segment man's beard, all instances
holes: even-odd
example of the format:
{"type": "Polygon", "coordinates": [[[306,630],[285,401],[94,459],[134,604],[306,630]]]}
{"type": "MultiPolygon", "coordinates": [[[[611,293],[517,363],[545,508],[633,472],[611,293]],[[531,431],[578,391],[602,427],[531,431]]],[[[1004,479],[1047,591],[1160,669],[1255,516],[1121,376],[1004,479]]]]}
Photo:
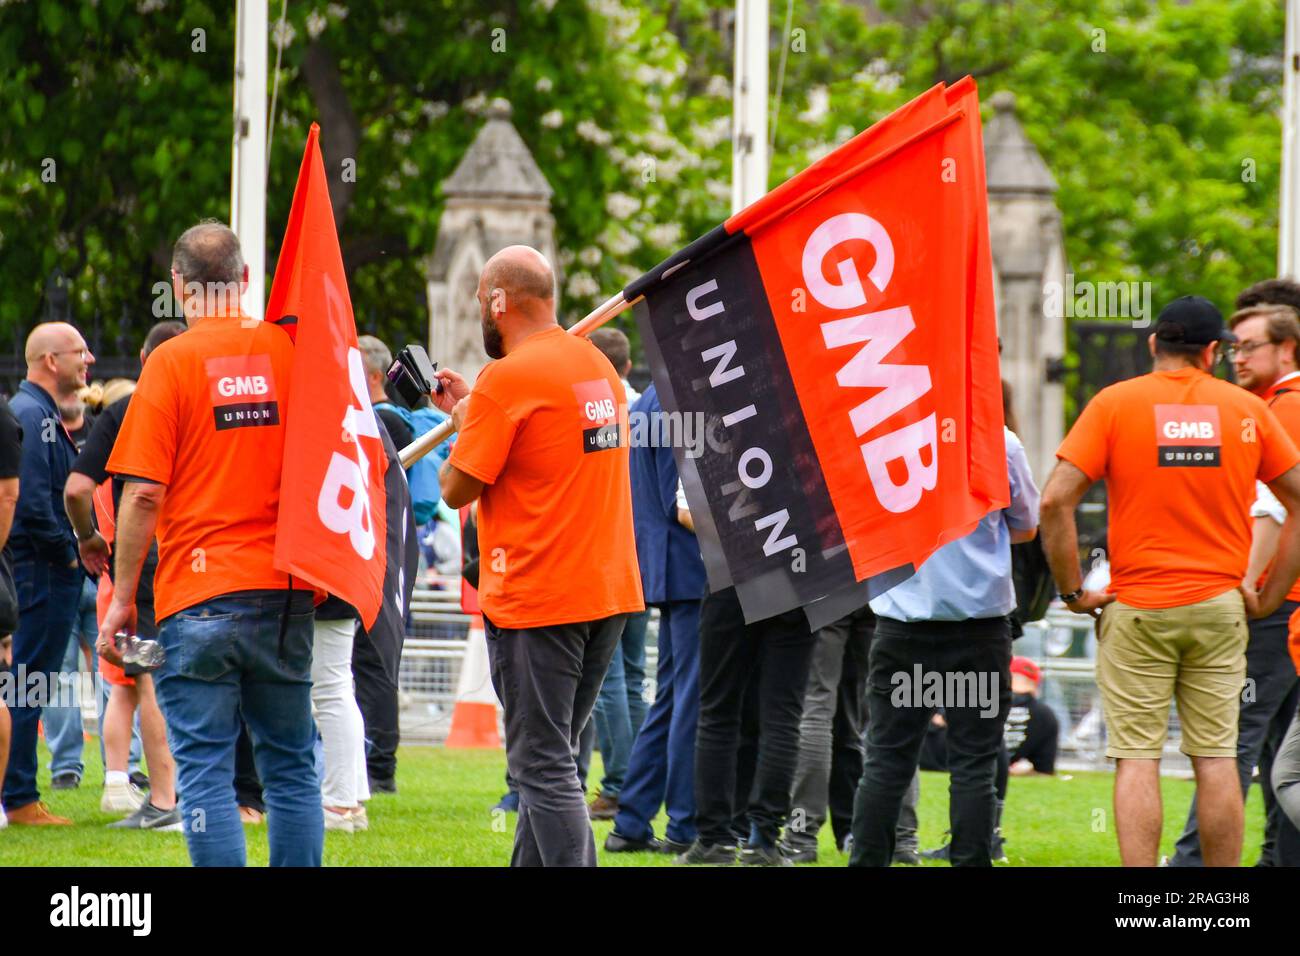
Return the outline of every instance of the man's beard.
{"type": "Polygon", "coordinates": [[[490,315],[485,311],[481,318],[481,326],[484,349],[487,355],[492,359],[499,359],[504,357],[503,341],[499,327],[490,315]]]}

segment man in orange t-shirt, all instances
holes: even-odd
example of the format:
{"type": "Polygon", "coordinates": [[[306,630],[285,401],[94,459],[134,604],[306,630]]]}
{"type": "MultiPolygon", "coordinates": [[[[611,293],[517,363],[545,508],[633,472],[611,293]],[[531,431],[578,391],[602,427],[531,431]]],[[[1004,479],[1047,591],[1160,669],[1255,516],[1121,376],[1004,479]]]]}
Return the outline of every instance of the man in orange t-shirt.
{"type": "MultiPolygon", "coordinates": [[[[1250,691],[1240,694],[1237,752],[1237,766],[1243,794],[1248,794],[1255,766],[1259,765],[1267,819],[1260,859],[1265,865],[1300,866],[1300,833],[1275,803],[1269,778],[1275,755],[1300,701],[1300,680],[1287,649],[1288,623],[1300,607],[1300,583],[1294,585],[1277,611],[1267,617],[1250,622],[1246,658],[1246,684],[1250,691]]],[[[1234,313],[1227,322],[1238,340],[1229,350],[1238,384],[1265,401],[1293,441],[1300,445],[1300,371],[1296,365],[1300,344],[1300,324],[1295,307],[1283,304],[1250,306],[1234,313]]],[[[1252,545],[1245,581],[1258,583],[1276,553],[1278,535],[1286,517],[1286,510],[1264,484],[1258,484],[1251,514],[1254,519],[1252,545]]],[[[1198,825],[1197,801],[1194,796],[1186,826],[1168,863],[1172,866],[1200,866],[1202,862],[1198,825]]]]}
{"type": "Polygon", "coordinates": [[[451,413],[459,438],[441,474],[442,496],[450,508],[461,508],[478,498],[479,586],[494,686],[504,706],[508,768],[521,793],[512,865],[596,865],[595,844],[573,756],[629,613],[644,610],[632,522],[625,391],[612,365],[590,341],[566,333],[556,322],[553,272],[542,254],[528,247],[513,245],[494,255],[483,269],[478,288],[485,351],[494,361],[482,371],[471,393],[463,378],[446,369],[438,373],[443,389],[437,403],[451,413]]]}
{"type": "Polygon", "coordinates": [[[1046,552],[1063,599],[1072,611],[1100,616],[1097,673],[1109,735],[1108,755],[1116,759],[1115,816],[1121,858],[1125,865],[1155,865],[1161,830],[1159,771],[1171,700],[1176,698],[1183,732],[1182,751],[1191,757],[1197,779],[1201,842],[1206,865],[1238,865],[1241,851],[1244,807],[1236,765],[1239,694],[1245,674],[1246,618],[1269,615],[1279,607],[1300,571],[1300,523],[1289,517],[1281,532],[1277,557],[1260,592],[1244,581],[1251,543],[1250,507],[1256,479],[1265,482],[1294,515],[1300,504],[1300,452],[1262,399],[1210,375],[1221,342],[1234,340],[1216,307],[1203,298],[1186,296],[1163,309],[1148,343],[1156,362],[1152,373],[1105,388],[1087,405],[1056,454],[1060,460],[1043,493],[1040,518],[1046,552]],[[1083,591],[1073,511],[1090,485],[1105,478],[1110,506],[1111,594],[1083,591]]]}
{"type": "Polygon", "coordinates": [[[291,578],[273,566],[293,345],[284,329],[241,315],[237,300],[247,275],[236,236],[222,224],[204,223],[183,233],[173,250],[173,287],[190,329],[157,347],[144,367],[107,467],[126,481],[115,531],[115,594],[100,627],[99,650],[114,661],[113,634],[131,627],[141,566],[156,529],[159,555],[154,581],[155,611],[166,659],[155,678],[177,766],[182,815],[191,859],[195,866],[243,866],[247,852],[232,781],[241,714],[248,727],[269,807],[270,865],[320,866],[323,846],[323,815],[313,753],[310,678],[313,635],[312,590],[293,588],[291,578]]]}

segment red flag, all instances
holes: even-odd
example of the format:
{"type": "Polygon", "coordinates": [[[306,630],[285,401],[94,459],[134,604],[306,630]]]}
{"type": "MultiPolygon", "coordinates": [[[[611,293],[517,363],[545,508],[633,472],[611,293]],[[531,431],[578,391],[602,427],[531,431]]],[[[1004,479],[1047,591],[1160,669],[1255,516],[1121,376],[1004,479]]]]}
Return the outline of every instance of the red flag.
{"type": "Polygon", "coordinates": [[[801,605],[821,624],[836,619],[907,576],[938,547],[969,532],[983,515],[1008,501],[982,142],[975,84],[968,78],[951,87],[937,85],[629,285],[622,296],[635,307],[661,403],[668,413],[701,414],[711,430],[707,450],[679,451],[678,462],[714,590],[733,583],[750,621],[801,605]]]}
{"type": "Polygon", "coordinates": [[[267,309],[267,319],[287,328],[296,343],[289,408],[274,565],[354,605],[367,629],[373,626],[382,602],[386,562],[386,502],[384,477],[388,464],[368,392],[319,143],[319,126],[311,126],[267,309]]]}

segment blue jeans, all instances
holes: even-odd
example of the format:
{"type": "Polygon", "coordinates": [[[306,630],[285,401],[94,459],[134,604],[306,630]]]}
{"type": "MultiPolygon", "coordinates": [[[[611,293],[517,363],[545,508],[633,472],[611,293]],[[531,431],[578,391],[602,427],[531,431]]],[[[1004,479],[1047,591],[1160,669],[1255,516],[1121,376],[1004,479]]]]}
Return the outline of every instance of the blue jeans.
{"type": "MultiPolygon", "coordinates": [[[[98,663],[94,648],[98,630],[96,607],[97,585],[87,576],[83,581],[77,616],[68,640],[59,680],[64,694],[71,695],[81,671],[81,656],[83,647],[89,651],[91,664],[85,679],[96,683],[99,692],[97,696],[97,712],[100,735],[101,764],[104,764],[102,725],[110,689],[108,682],[98,678],[98,663]]],[[[84,737],[80,706],[45,707],[43,717],[46,738],[51,754],[50,770],[52,776],[70,772],[81,778],[84,774],[84,737]]],[[[141,745],[138,717],[134,725],[130,751],[130,771],[140,770],[141,745]]]]}
{"type": "MultiPolygon", "coordinates": [[[[14,577],[19,609],[19,624],[13,636],[12,669],[16,675],[56,675],[65,655],[77,610],[83,574],[79,566],[63,567],[36,559],[15,562],[14,577]]],[[[3,804],[6,811],[16,810],[39,800],[37,785],[37,729],[42,713],[43,699],[24,700],[20,698],[11,710],[12,727],[9,760],[3,787],[3,804]]],[[[49,681],[49,694],[57,693],[57,680],[49,681]]],[[[16,679],[15,686],[21,690],[24,682],[16,679]]]]}
{"type": "Polygon", "coordinates": [[[234,791],[235,751],[242,717],[248,726],[268,812],[268,835],[271,866],[320,866],[323,852],[323,818],[313,749],[316,735],[310,704],[310,679],[314,618],[310,592],[296,591],[286,609],[286,591],[245,591],[221,596],[185,609],[161,622],[160,637],[168,657],[156,676],[158,697],[168,724],[169,743],[176,761],[182,814],[191,860],[195,866],[244,866],[247,849],[234,791]],[[282,617],[288,610],[287,624],[281,641],[282,617]]]}
{"type": "Polygon", "coordinates": [[[695,738],[699,712],[699,601],[680,601],[660,605],[657,683],[655,699],[633,745],[613,830],[631,840],[643,840],[654,836],[650,823],[663,803],[668,815],[667,839],[688,844],[696,838],[694,783],[695,738]]]}
{"type": "Polygon", "coordinates": [[[622,639],[616,647],[598,697],[593,716],[597,741],[600,748],[605,773],[600,785],[600,794],[617,799],[622,788],[635,735],[644,721],[647,710],[643,695],[645,664],[645,642],[649,610],[628,616],[622,639]]]}

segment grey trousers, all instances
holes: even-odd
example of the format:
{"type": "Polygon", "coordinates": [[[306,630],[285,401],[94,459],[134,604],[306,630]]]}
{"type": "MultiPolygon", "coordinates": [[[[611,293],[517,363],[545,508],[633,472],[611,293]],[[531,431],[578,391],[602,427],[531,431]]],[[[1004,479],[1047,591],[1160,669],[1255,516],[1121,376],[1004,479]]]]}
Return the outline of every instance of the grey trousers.
{"type": "Polygon", "coordinates": [[[1300,712],[1294,717],[1274,759],[1271,782],[1278,805],[1293,826],[1300,829],[1300,712]]]}
{"type": "Polygon", "coordinates": [[[596,848],[575,761],[579,735],[588,722],[602,682],[627,617],[618,615],[600,620],[525,629],[498,628],[484,617],[493,686],[504,707],[508,771],[519,790],[519,806],[511,866],[596,866],[596,848]]]}
{"type": "MultiPolygon", "coordinates": [[[[1270,742],[1279,746],[1300,701],[1300,681],[1287,649],[1287,630],[1290,616],[1300,605],[1288,600],[1272,616],[1249,622],[1249,640],[1246,653],[1248,693],[1243,693],[1240,706],[1237,751],[1237,763],[1244,798],[1249,794],[1254,768],[1259,764],[1263,773],[1261,789],[1266,811],[1265,843],[1260,852],[1266,865],[1300,866],[1300,836],[1293,825],[1275,810],[1265,754],[1270,742]]],[[[1178,840],[1168,865],[1178,867],[1203,865],[1197,821],[1197,802],[1194,794],[1185,828],[1178,840]]]]}
{"type": "MultiPolygon", "coordinates": [[[[792,790],[791,809],[784,842],[793,848],[816,848],[819,833],[829,813],[837,844],[841,847],[851,828],[854,795],[862,772],[866,721],[865,698],[868,656],[875,619],[867,607],[817,631],[799,731],[799,752],[792,790]]],[[[898,849],[917,849],[916,805],[919,798],[919,774],[904,797],[896,838],[898,849]]]]}

